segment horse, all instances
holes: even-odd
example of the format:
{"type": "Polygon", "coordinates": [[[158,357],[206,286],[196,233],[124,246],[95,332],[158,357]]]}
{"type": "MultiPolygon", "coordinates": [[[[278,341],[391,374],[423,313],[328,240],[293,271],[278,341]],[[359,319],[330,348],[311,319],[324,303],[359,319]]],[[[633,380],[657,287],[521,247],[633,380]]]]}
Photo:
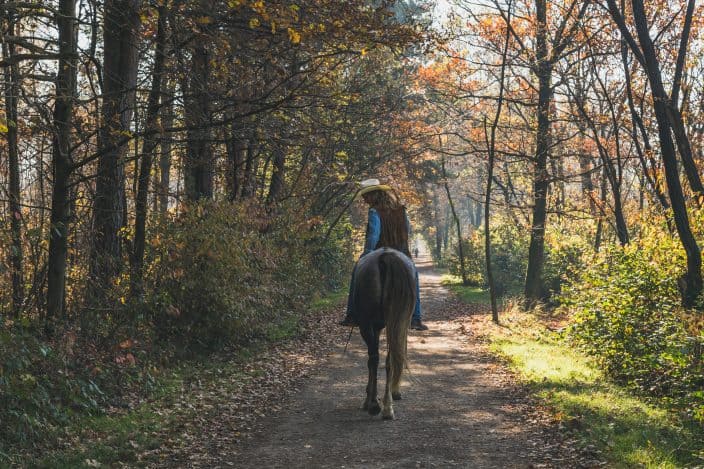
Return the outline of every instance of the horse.
{"type": "Polygon", "coordinates": [[[365,400],[362,409],[374,416],[383,410],[382,415],[383,419],[394,419],[392,400],[402,399],[399,389],[402,374],[406,363],[407,335],[416,300],[416,285],[415,268],[410,258],[401,252],[390,248],[380,248],[365,255],[357,263],[354,274],[352,298],[352,307],[360,329],[360,333],[367,346],[368,352],[368,381],[365,400]],[[387,349],[386,362],[386,383],[382,410],[377,399],[377,375],[379,360],[379,345],[381,330],[386,328],[387,349]]]}

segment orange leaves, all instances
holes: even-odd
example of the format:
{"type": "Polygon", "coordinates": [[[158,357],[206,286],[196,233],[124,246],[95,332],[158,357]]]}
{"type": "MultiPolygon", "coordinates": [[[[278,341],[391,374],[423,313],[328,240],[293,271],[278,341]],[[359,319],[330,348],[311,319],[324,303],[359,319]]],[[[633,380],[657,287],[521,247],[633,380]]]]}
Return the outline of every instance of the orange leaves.
{"type": "Polygon", "coordinates": [[[468,78],[472,71],[467,68],[465,61],[458,57],[450,57],[418,68],[416,83],[420,88],[424,88],[428,87],[440,89],[447,89],[456,88],[459,82],[464,90],[468,85],[471,88],[475,82],[468,78]]]}

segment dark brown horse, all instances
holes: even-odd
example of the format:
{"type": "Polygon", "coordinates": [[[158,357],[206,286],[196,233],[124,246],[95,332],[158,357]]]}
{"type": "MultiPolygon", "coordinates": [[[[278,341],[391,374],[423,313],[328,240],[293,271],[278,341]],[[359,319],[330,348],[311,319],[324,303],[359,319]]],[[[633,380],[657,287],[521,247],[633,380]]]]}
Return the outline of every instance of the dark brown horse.
{"type": "Polygon", "coordinates": [[[411,260],[401,252],[388,248],[381,248],[362,257],[357,264],[354,276],[352,298],[354,311],[359,324],[361,334],[368,348],[368,364],[369,376],[363,408],[371,415],[376,415],[382,410],[377,399],[377,375],[379,360],[379,345],[381,330],[386,328],[387,347],[386,366],[386,385],[383,403],[383,419],[394,419],[392,400],[401,399],[399,387],[406,360],[407,334],[416,300],[416,289],[415,268],[411,260]]]}

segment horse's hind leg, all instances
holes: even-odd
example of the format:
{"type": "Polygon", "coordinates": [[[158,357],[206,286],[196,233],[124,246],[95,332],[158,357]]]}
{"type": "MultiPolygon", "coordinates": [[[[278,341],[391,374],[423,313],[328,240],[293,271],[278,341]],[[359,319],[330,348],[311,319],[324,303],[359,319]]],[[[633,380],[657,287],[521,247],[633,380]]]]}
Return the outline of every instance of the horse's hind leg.
{"type": "Polygon", "coordinates": [[[393,400],[392,395],[391,384],[393,376],[392,375],[390,357],[387,353],[386,362],[386,373],[385,392],[383,400],[383,404],[382,415],[383,419],[389,420],[394,419],[393,400]]]}
{"type": "Polygon", "coordinates": [[[366,328],[361,327],[360,332],[368,348],[368,382],[366,390],[367,394],[362,409],[367,411],[371,415],[377,415],[381,410],[377,397],[377,374],[379,359],[379,334],[372,327],[366,328]]]}
{"type": "Polygon", "coordinates": [[[399,383],[394,386],[391,387],[391,394],[394,401],[402,400],[402,396],[400,390],[400,381],[399,379],[399,383]]]}

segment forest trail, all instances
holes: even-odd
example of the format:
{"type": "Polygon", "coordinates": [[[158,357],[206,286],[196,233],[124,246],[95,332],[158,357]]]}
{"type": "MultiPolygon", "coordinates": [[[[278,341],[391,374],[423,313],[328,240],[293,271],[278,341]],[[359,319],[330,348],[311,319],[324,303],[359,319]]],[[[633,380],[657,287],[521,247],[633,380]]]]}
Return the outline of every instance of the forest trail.
{"type": "MultiPolygon", "coordinates": [[[[396,421],[385,421],[360,410],[366,383],[366,348],[355,329],[345,357],[342,344],[283,405],[283,410],[265,418],[260,432],[253,438],[221,453],[222,465],[226,467],[287,468],[346,468],[455,467],[490,468],[575,467],[574,462],[564,459],[564,444],[544,411],[537,410],[527,395],[505,369],[467,329],[457,311],[457,304],[440,282],[440,276],[426,257],[418,261],[425,321],[430,326],[430,331],[410,333],[408,346],[411,374],[405,376],[401,389],[403,399],[395,403],[396,421]]],[[[478,306],[474,312],[487,312],[478,306]]]]}

